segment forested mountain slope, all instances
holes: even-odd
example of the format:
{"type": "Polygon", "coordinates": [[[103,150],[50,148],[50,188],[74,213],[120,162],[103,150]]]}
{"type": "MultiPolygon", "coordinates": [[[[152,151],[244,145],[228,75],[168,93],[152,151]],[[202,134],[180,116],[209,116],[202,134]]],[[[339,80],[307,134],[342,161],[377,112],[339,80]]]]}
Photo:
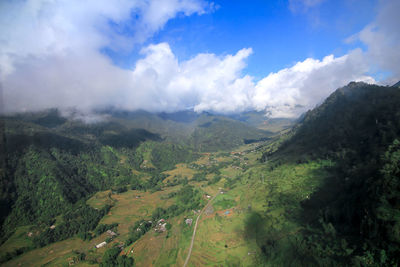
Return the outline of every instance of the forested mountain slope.
{"type": "Polygon", "coordinates": [[[307,150],[307,153],[316,153],[320,155],[337,151],[350,150],[356,150],[365,156],[373,152],[381,147],[386,147],[399,135],[400,123],[400,116],[399,103],[400,91],[398,87],[387,87],[353,82],[346,86],[337,90],[325,100],[323,104],[316,108],[306,113],[297,130],[295,135],[288,144],[295,144],[307,150]]]}
{"type": "Polygon", "coordinates": [[[61,116],[56,109],[35,113],[19,114],[2,118],[2,145],[0,153],[2,158],[0,188],[2,238],[8,237],[16,226],[34,223],[48,223],[56,216],[70,210],[81,200],[100,190],[129,185],[150,189],[157,186],[163,178],[160,172],[173,168],[177,163],[192,161],[196,156],[196,151],[215,151],[234,148],[245,143],[246,138],[266,138],[268,132],[262,131],[235,120],[209,114],[198,115],[192,112],[183,112],[175,114],[153,114],[145,112],[110,112],[104,121],[88,124],[80,121],[67,119],[61,116]]]}
{"type": "MultiPolygon", "coordinates": [[[[323,104],[307,113],[302,121],[292,133],[292,137],[275,153],[275,157],[303,162],[312,159],[330,159],[335,165],[329,169],[330,175],[325,184],[307,200],[303,202],[304,224],[309,226],[307,242],[309,249],[304,251],[304,257],[310,257],[314,263],[335,265],[339,262],[375,266],[398,265],[400,257],[400,107],[400,89],[394,86],[386,87],[361,83],[352,83],[335,91],[323,104]],[[341,250],[344,241],[348,250],[341,250]]],[[[268,160],[271,155],[266,153],[263,158],[268,160]]]]}

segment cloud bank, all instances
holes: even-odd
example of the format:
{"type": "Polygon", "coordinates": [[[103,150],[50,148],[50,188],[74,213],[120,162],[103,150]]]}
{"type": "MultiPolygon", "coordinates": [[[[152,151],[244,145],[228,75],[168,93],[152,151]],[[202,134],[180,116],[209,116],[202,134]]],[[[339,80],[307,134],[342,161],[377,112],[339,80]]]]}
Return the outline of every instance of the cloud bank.
{"type": "Polygon", "coordinates": [[[387,13],[400,12],[399,3],[385,2],[376,20],[355,36],[367,46],[367,51],[356,49],[341,57],[330,55],[320,60],[308,58],[289,67],[270,74],[258,81],[245,73],[247,59],[253,52],[251,48],[244,48],[231,55],[199,54],[186,61],[179,61],[167,43],[146,45],[141,50],[141,59],[136,62],[134,68],[129,70],[116,67],[107,56],[100,52],[102,48],[127,49],[140,45],[164,26],[167,21],[179,15],[188,16],[212,11],[214,5],[200,0],[130,1],[119,0],[117,4],[106,1],[87,1],[78,5],[73,1],[50,1],[2,2],[0,8],[0,80],[3,90],[4,108],[6,112],[33,111],[56,107],[62,110],[74,108],[85,113],[98,109],[111,107],[128,110],[173,111],[192,108],[196,111],[212,111],[224,113],[238,112],[251,109],[264,110],[270,117],[295,117],[318,104],[335,89],[352,81],[376,82],[367,74],[375,64],[399,75],[399,32],[395,26],[395,16],[388,18],[387,13]],[[124,33],[127,26],[129,34],[124,33]]]}
{"type": "Polygon", "coordinates": [[[380,69],[392,73],[387,82],[393,83],[398,82],[400,75],[400,35],[398,15],[400,11],[400,1],[391,1],[383,0],[381,4],[380,10],[376,19],[370,24],[365,27],[361,32],[357,34],[358,39],[365,44],[368,48],[366,52],[366,59],[375,69],[380,69]]]}

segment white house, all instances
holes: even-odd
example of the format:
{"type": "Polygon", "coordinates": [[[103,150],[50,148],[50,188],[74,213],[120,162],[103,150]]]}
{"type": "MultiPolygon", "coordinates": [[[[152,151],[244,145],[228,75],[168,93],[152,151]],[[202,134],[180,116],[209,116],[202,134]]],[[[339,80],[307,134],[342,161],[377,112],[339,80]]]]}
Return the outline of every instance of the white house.
{"type": "Polygon", "coordinates": [[[94,247],[99,248],[104,247],[107,243],[105,241],[103,242],[98,244],[94,247]]]}

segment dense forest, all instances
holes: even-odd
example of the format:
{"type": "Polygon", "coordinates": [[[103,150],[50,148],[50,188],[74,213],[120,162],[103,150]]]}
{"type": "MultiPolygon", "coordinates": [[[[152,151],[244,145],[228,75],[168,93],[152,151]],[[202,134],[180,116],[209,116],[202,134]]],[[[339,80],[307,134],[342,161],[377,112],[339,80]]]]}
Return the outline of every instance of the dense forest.
{"type": "MultiPolygon", "coordinates": [[[[304,240],[295,242],[296,253],[303,261],[303,265],[327,265],[394,266],[399,265],[400,253],[400,215],[399,211],[400,199],[400,105],[400,90],[397,86],[387,87],[357,83],[352,83],[337,90],[321,105],[305,114],[301,122],[290,132],[291,137],[273,154],[266,152],[263,159],[273,161],[275,157],[284,162],[294,161],[299,163],[314,159],[324,159],[334,162],[333,166],[326,168],[330,174],[322,187],[307,200],[302,203],[303,211],[302,222],[309,229],[304,232],[304,240]]],[[[253,224],[259,220],[254,215],[249,222],[253,224]]]]}

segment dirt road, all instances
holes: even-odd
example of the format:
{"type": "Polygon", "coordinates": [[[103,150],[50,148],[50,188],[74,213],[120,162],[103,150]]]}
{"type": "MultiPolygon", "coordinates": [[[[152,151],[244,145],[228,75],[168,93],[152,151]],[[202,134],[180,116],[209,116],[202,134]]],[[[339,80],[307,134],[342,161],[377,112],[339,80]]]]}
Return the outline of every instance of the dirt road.
{"type": "Polygon", "coordinates": [[[207,204],[201,211],[196,220],[192,237],[191,243],[190,245],[188,254],[184,264],[183,267],[186,267],[188,263],[191,256],[193,246],[195,238],[197,228],[198,224],[198,222],[201,216],[207,208],[207,206],[208,208],[219,193],[220,195],[220,192],[218,192],[207,204]]]}

